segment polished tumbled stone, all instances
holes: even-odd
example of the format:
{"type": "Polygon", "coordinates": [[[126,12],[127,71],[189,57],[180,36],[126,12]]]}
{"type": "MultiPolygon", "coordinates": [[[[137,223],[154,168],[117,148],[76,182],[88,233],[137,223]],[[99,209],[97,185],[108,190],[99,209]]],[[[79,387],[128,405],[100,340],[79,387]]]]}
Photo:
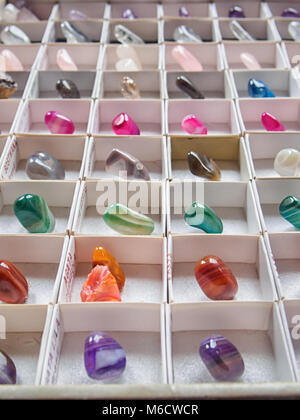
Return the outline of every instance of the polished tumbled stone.
{"type": "Polygon", "coordinates": [[[229,18],[245,18],[245,15],[243,9],[239,6],[234,6],[230,8],[228,14],[229,18]]]}
{"type": "Polygon", "coordinates": [[[16,369],[15,365],[13,361],[4,351],[0,350],[0,385],[11,385],[16,384],[17,375],[16,373],[16,369]]]}
{"type": "Polygon", "coordinates": [[[300,18],[300,14],[299,14],[298,10],[297,10],[294,8],[289,7],[289,8],[284,9],[281,15],[281,17],[296,18],[300,18]]]}
{"type": "Polygon", "coordinates": [[[75,128],[74,124],[71,119],[55,111],[48,111],[45,115],[44,119],[45,123],[52,134],[73,134],[75,130],[75,128]]]}
{"type": "Polygon", "coordinates": [[[299,42],[300,40],[300,22],[298,21],[293,21],[289,23],[288,28],[289,35],[291,36],[294,41],[299,42]]]}
{"type": "Polygon", "coordinates": [[[17,90],[18,85],[12,78],[9,74],[4,73],[0,72],[0,99],[7,99],[11,97],[17,90]]]}
{"type": "Polygon", "coordinates": [[[253,78],[251,78],[248,83],[248,92],[250,97],[256,98],[275,97],[275,95],[269,87],[263,82],[257,79],[253,78]]]}
{"type": "Polygon", "coordinates": [[[66,79],[61,79],[56,82],[56,89],[62,98],[66,98],[70,99],[80,98],[80,94],[78,89],[76,85],[73,81],[66,79]]]}
{"type": "Polygon", "coordinates": [[[54,230],[55,224],[55,219],[47,204],[43,198],[37,195],[30,194],[26,194],[21,196],[15,201],[14,206],[14,212],[17,218],[24,228],[28,230],[31,233],[50,233],[54,230]]]}
{"type": "Polygon", "coordinates": [[[13,264],[9,261],[5,260],[0,260],[0,301],[4,302],[8,304],[22,304],[26,301],[28,294],[28,284],[26,279],[19,269],[13,264]]]}
{"type": "Polygon", "coordinates": [[[110,173],[114,175],[120,176],[121,178],[125,177],[129,179],[142,179],[148,181],[150,180],[150,176],[148,171],[142,162],[133,156],[126,152],[124,152],[118,149],[113,149],[107,158],[105,164],[105,170],[110,173]]]}
{"type": "Polygon", "coordinates": [[[137,16],[133,11],[132,9],[127,8],[127,9],[123,11],[122,16],[123,20],[124,19],[132,20],[137,18],[137,16]]]}
{"type": "Polygon", "coordinates": [[[31,179],[52,180],[61,180],[65,179],[65,171],[63,167],[59,161],[49,154],[45,152],[41,151],[37,151],[32,155],[28,159],[26,165],[26,172],[27,176],[31,179]]]}
{"type": "Polygon", "coordinates": [[[184,218],[185,222],[190,226],[204,231],[207,233],[218,234],[223,232],[223,225],[221,220],[217,214],[213,210],[207,206],[199,203],[200,202],[194,202],[188,209],[185,213],[184,218]]]}
{"type": "Polygon", "coordinates": [[[281,176],[289,176],[287,177],[296,176],[300,176],[300,153],[297,149],[287,148],[280,151],[276,156],[274,162],[274,168],[277,173],[281,176]]]}
{"type": "Polygon", "coordinates": [[[134,80],[131,77],[127,76],[123,76],[121,80],[121,92],[124,97],[128,99],[136,99],[140,98],[140,92],[138,87],[134,80]]]}
{"type": "Polygon", "coordinates": [[[83,33],[76,28],[71,23],[67,21],[63,21],[61,24],[61,28],[64,36],[66,39],[67,43],[76,43],[91,42],[91,40],[83,33]]]}
{"type": "Polygon", "coordinates": [[[281,216],[295,227],[300,230],[300,201],[294,196],[287,196],[287,197],[283,199],[281,203],[280,202],[279,211],[281,216]]]}
{"type": "Polygon", "coordinates": [[[140,135],[140,130],[139,128],[133,119],[126,113],[120,113],[113,119],[112,124],[112,128],[115,134],[120,135],[140,135]]]}
{"type": "Polygon", "coordinates": [[[187,8],[183,6],[181,7],[180,7],[178,11],[179,17],[188,18],[192,17],[191,16],[191,15],[187,9],[187,8]]]}
{"type": "Polygon", "coordinates": [[[203,99],[205,98],[203,94],[195,87],[191,80],[186,77],[186,76],[181,75],[176,77],[176,86],[189,97],[193,99],[203,99]]]}
{"type": "Polygon", "coordinates": [[[200,177],[204,177],[214,181],[218,181],[221,177],[221,173],[219,168],[212,158],[210,158],[203,154],[198,154],[192,151],[188,153],[188,163],[190,171],[195,175],[200,177]]]}

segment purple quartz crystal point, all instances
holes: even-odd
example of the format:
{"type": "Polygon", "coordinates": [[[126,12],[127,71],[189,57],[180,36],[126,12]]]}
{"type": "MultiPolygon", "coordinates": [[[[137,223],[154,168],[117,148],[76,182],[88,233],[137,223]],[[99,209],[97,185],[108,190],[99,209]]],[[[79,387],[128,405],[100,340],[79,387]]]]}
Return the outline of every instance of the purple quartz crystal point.
{"type": "Polygon", "coordinates": [[[110,381],[119,378],[126,366],[126,355],[124,350],[117,341],[105,333],[101,332],[93,332],[87,336],[85,341],[84,356],[84,360],[86,371],[89,377],[98,380],[110,381]]]}
{"type": "Polygon", "coordinates": [[[244,362],[238,350],[231,342],[221,335],[216,334],[208,337],[201,343],[199,353],[200,351],[200,356],[210,373],[217,381],[233,381],[239,378],[244,373],[244,362]]]}
{"type": "Polygon", "coordinates": [[[179,16],[182,17],[186,18],[190,18],[191,16],[189,12],[186,7],[180,7],[179,10],[179,16]]]}
{"type": "Polygon", "coordinates": [[[3,384],[5,385],[16,384],[16,368],[14,363],[10,357],[3,351],[0,350],[0,385],[3,384]]]}
{"type": "Polygon", "coordinates": [[[299,13],[296,9],[292,8],[288,8],[284,9],[281,15],[281,17],[296,18],[300,18],[300,14],[299,13]]]}
{"type": "Polygon", "coordinates": [[[128,8],[129,9],[124,10],[122,14],[122,18],[124,19],[128,19],[132,20],[137,18],[137,16],[135,14],[132,10],[128,8]]]}
{"type": "Polygon", "coordinates": [[[245,16],[243,10],[240,6],[234,6],[229,9],[229,17],[232,18],[245,18],[245,16]]]}

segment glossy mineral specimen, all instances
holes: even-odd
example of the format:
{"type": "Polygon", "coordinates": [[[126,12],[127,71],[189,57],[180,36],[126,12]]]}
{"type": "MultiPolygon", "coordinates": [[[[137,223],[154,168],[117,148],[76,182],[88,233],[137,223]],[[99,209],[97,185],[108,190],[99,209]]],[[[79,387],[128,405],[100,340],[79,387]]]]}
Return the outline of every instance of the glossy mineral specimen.
{"type": "Polygon", "coordinates": [[[140,37],[123,25],[119,24],[115,26],[114,31],[115,38],[122,44],[144,44],[144,41],[140,37]]]}
{"type": "Polygon", "coordinates": [[[109,270],[107,266],[101,265],[96,265],[92,270],[88,276],[88,278],[84,284],[83,283],[82,289],[80,294],[82,302],[121,302],[120,291],[116,279],[109,270]]]}
{"type": "Polygon", "coordinates": [[[299,13],[296,9],[290,7],[285,9],[284,9],[281,15],[281,17],[296,18],[300,18],[300,14],[299,13]]]}
{"type": "Polygon", "coordinates": [[[127,179],[142,179],[148,181],[150,180],[150,176],[148,171],[142,162],[133,156],[128,153],[122,151],[118,149],[113,149],[107,158],[105,164],[105,171],[127,179]]]}
{"type": "Polygon", "coordinates": [[[213,210],[207,206],[198,202],[194,202],[188,209],[185,213],[184,218],[185,222],[190,226],[200,229],[208,233],[214,234],[218,234],[223,232],[223,225],[221,220],[217,214],[213,210]]]}
{"type": "Polygon", "coordinates": [[[73,134],[75,130],[75,128],[74,124],[71,119],[58,113],[55,111],[48,111],[45,116],[45,123],[49,129],[52,134],[73,134]]]}
{"type": "Polygon", "coordinates": [[[107,208],[103,216],[103,220],[109,227],[123,235],[149,235],[153,232],[154,228],[154,224],[153,220],[149,217],[135,211],[134,211],[123,205],[118,203],[112,205],[107,208]]]}
{"type": "Polygon", "coordinates": [[[267,85],[263,82],[257,79],[253,78],[251,78],[248,83],[248,92],[250,97],[256,98],[275,97],[275,95],[267,85]]]}
{"type": "Polygon", "coordinates": [[[188,133],[189,134],[197,134],[206,135],[207,133],[207,129],[203,122],[198,119],[194,114],[190,114],[183,118],[181,125],[184,131],[188,133]]]}
{"type": "Polygon", "coordinates": [[[4,351],[0,350],[0,384],[3,385],[11,385],[16,384],[16,369],[15,365],[13,361],[4,351]]]}
{"type": "Polygon", "coordinates": [[[119,113],[114,119],[112,123],[112,128],[115,134],[120,135],[140,135],[140,130],[139,128],[130,116],[126,113],[119,113]]]}
{"type": "Polygon", "coordinates": [[[290,223],[298,229],[300,229],[300,201],[294,196],[286,196],[288,197],[284,198],[280,204],[279,209],[280,215],[290,223]]]}
{"type": "Polygon", "coordinates": [[[191,173],[195,175],[200,177],[204,177],[214,181],[218,181],[221,177],[221,173],[219,168],[212,158],[210,158],[203,154],[198,154],[192,151],[188,153],[188,163],[191,173]]]}
{"type": "Polygon", "coordinates": [[[71,23],[67,21],[63,21],[60,26],[67,43],[76,43],[91,42],[91,40],[84,34],[76,28],[71,23]]]}
{"type": "Polygon", "coordinates": [[[219,257],[210,254],[209,256],[203,257],[197,264],[194,271],[197,282],[204,293],[210,300],[233,300],[238,290],[238,286],[237,281],[231,270],[227,266],[219,257]]]}
{"type": "Polygon", "coordinates": [[[266,112],[264,112],[261,117],[261,121],[267,131],[284,131],[286,130],[284,125],[279,122],[274,116],[266,112]]]}
{"type": "Polygon", "coordinates": [[[6,260],[0,260],[0,301],[10,304],[21,304],[25,302],[27,298],[28,292],[28,284],[26,279],[23,274],[19,271],[15,265],[10,262],[6,260]]]}
{"type": "Polygon", "coordinates": [[[184,47],[180,45],[178,45],[172,49],[172,55],[176,62],[186,71],[203,71],[203,67],[201,63],[198,60],[189,50],[184,47]]]}
{"type": "Polygon", "coordinates": [[[1,53],[1,57],[3,57],[5,61],[5,69],[4,67],[3,71],[24,71],[24,68],[21,62],[17,56],[11,51],[7,49],[3,49],[1,53]]]}
{"type": "Polygon", "coordinates": [[[116,340],[102,332],[93,332],[85,339],[84,356],[84,360],[86,371],[89,377],[98,380],[114,380],[120,377],[126,366],[126,355],[124,350],[116,340]]]}
{"type": "Polygon", "coordinates": [[[10,25],[5,27],[4,28],[0,34],[0,38],[3,44],[29,44],[31,43],[30,39],[25,32],[18,27],[14,25],[10,25]]]}
{"type": "Polygon", "coordinates": [[[191,16],[191,15],[187,9],[186,7],[180,7],[178,11],[179,15],[179,17],[188,18],[192,17],[191,16]]]}
{"type": "Polygon", "coordinates": [[[16,92],[18,85],[12,78],[11,76],[5,73],[0,72],[0,99],[7,99],[9,98],[16,92]]]}
{"type": "Polygon", "coordinates": [[[65,171],[63,167],[60,162],[55,159],[54,157],[47,153],[42,151],[38,151],[31,155],[28,159],[26,165],[26,172],[27,176],[31,179],[50,180],[61,180],[65,179],[65,171]]]}
{"type": "Polygon", "coordinates": [[[83,20],[88,19],[88,16],[82,12],[78,10],[74,9],[71,9],[69,13],[69,18],[72,20],[83,20]]]}
{"type": "Polygon", "coordinates": [[[245,15],[242,8],[239,6],[234,6],[229,9],[229,13],[228,14],[229,18],[245,18],[245,15]]]}
{"type": "Polygon", "coordinates": [[[290,35],[294,41],[299,42],[300,40],[300,22],[298,21],[292,21],[288,26],[288,31],[290,35]]]}
{"type": "Polygon", "coordinates": [[[47,204],[43,198],[37,195],[30,194],[26,194],[21,196],[15,201],[14,206],[14,212],[17,218],[24,228],[28,230],[31,233],[50,233],[54,230],[55,224],[55,219],[47,204]]]}
{"type": "Polygon", "coordinates": [[[199,353],[201,358],[211,375],[218,381],[234,381],[243,375],[245,367],[243,359],[237,348],[228,340],[224,337],[218,334],[214,334],[206,338],[200,345],[199,353]]]}
{"type": "Polygon", "coordinates": [[[255,39],[240,25],[238,21],[234,20],[232,20],[229,25],[232,32],[236,39],[243,41],[254,41],[255,39]]]}
{"type": "Polygon", "coordinates": [[[261,66],[255,56],[249,53],[245,53],[245,52],[240,54],[240,59],[247,69],[252,70],[257,70],[261,69],[261,66]]]}
{"type": "Polygon", "coordinates": [[[118,45],[116,52],[119,59],[115,64],[116,70],[121,71],[135,71],[142,70],[142,65],[140,61],[139,57],[134,47],[128,44],[121,44],[123,45],[118,45]]]}
{"type": "Polygon", "coordinates": [[[190,79],[182,75],[176,78],[176,86],[182,91],[189,97],[193,99],[203,99],[205,98],[203,94],[194,86],[190,79]]]}
{"type": "Polygon", "coordinates": [[[187,42],[197,43],[198,42],[202,42],[201,38],[198,34],[197,35],[193,29],[185,25],[179,25],[175,30],[173,34],[173,37],[175,41],[184,43],[187,42]]]}
{"type": "Polygon", "coordinates": [[[93,252],[92,262],[93,268],[97,266],[98,265],[103,266],[107,266],[109,270],[115,278],[116,279],[119,290],[121,292],[124,286],[125,282],[125,276],[118,262],[105,248],[101,247],[96,247],[93,252]]]}
{"type": "Polygon", "coordinates": [[[121,92],[124,97],[128,99],[135,99],[140,98],[140,92],[138,87],[134,80],[128,76],[124,76],[121,80],[121,92]]]}
{"type": "Polygon", "coordinates": [[[277,173],[281,176],[286,176],[290,177],[295,176],[300,176],[300,153],[297,149],[288,148],[287,149],[283,149],[276,155],[274,163],[274,168],[277,173]]]}
{"type": "Polygon", "coordinates": [[[78,70],[77,66],[71,57],[66,49],[59,49],[57,52],[56,61],[59,68],[64,71],[76,71],[78,70]]]}
{"type": "Polygon", "coordinates": [[[76,85],[72,80],[65,79],[61,79],[56,82],[56,88],[57,92],[61,95],[62,98],[69,98],[67,99],[74,98],[80,98],[80,94],[78,89],[76,85]]]}
{"type": "Polygon", "coordinates": [[[124,10],[122,14],[122,18],[125,19],[132,20],[137,18],[137,16],[132,10],[128,8],[129,9],[124,10]]]}
{"type": "Polygon", "coordinates": [[[2,20],[5,22],[16,22],[20,11],[16,6],[10,3],[3,8],[2,13],[2,20]]]}

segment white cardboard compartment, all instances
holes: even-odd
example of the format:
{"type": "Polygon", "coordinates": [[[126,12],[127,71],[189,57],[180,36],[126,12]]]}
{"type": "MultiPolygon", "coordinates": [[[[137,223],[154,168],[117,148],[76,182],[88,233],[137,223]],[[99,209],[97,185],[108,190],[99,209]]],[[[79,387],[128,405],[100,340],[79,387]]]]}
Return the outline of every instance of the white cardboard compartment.
{"type": "MultiPolygon", "coordinates": [[[[24,32],[29,38],[32,44],[39,44],[43,42],[46,42],[47,36],[47,31],[46,31],[48,23],[47,21],[31,22],[20,21],[16,22],[15,23],[15,27],[16,26],[24,32]]],[[[0,31],[2,31],[7,24],[2,21],[0,25],[0,31]]],[[[12,45],[19,45],[23,46],[22,44],[16,43],[12,45]]],[[[9,47],[10,49],[10,44],[9,47]]]]}
{"type": "MultiPolygon", "coordinates": [[[[160,55],[161,47],[157,45],[143,45],[135,44],[134,49],[140,61],[143,71],[151,71],[156,70],[161,68],[160,55]]],[[[102,70],[116,70],[116,62],[121,59],[118,55],[118,49],[121,45],[106,45],[104,48],[102,70]]]]}
{"type": "Polygon", "coordinates": [[[168,266],[169,281],[168,282],[170,303],[214,302],[207,297],[198,285],[194,272],[195,267],[199,260],[209,255],[215,255],[222,259],[231,270],[237,280],[238,286],[238,292],[232,302],[259,301],[272,301],[277,300],[277,295],[272,272],[265,244],[261,236],[238,236],[202,235],[187,236],[181,235],[173,236],[169,235],[168,266]]]}
{"type": "Polygon", "coordinates": [[[274,25],[278,34],[278,37],[283,41],[294,41],[292,37],[290,35],[288,29],[289,24],[294,21],[296,20],[300,21],[299,19],[291,18],[275,18],[274,21],[274,25]]]}
{"type": "MultiPolygon", "coordinates": [[[[179,26],[183,25],[187,26],[193,30],[196,34],[200,36],[203,42],[220,42],[220,35],[218,30],[218,26],[215,19],[207,19],[209,18],[198,19],[192,18],[175,18],[171,19],[163,18],[163,38],[164,42],[176,42],[173,36],[175,29],[179,26]]],[[[200,43],[196,43],[197,46],[200,43]]]]}
{"type": "MultiPolygon", "coordinates": [[[[38,18],[43,21],[45,20],[46,21],[52,17],[53,4],[50,3],[52,2],[43,3],[43,2],[32,0],[34,1],[26,1],[26,7],[30,9],[36,16],[38,18]]],[[[6,3],[11,3],[16,4],[16,0],[10,0],[10,1],[6,3]]]]}
{"type": "Polygon", "coordinates": [[[22,104],[21,100],[16,99],[12,99],[8,101],[6,99],[2,99],[1,101],[0,99],[0,134],[2,135],[6,135],[14,132],[15,127],[20,110],[22,106],[22,104]]]}
{"type": "MultiPolygon", "coordinates": [[[[102,37],[103,25],[103,20],[98,19],[72,20],[68,19],[67,21],[75,27],[79,31],[88,37],[92,43],[100,43],[102,37]]],[[[61,24],[64,20],[60,20],[52,23],[50,28],[48,37],[46,42],[53,43],[57,43],[62,44],[62,49],[64,44],[66,44],[66,39],[63,33],[61,28],[61,24]]],[[[86,43],[79,43],[83,45],[90,44],[90,42],[86,43]]],[[[71,43],[76,45],[78,43],[71,43]]]]}
{"type": "MultiPolygon", "coordinates": [[[[252,43],[255,42],[268,41],[272,42],[276,41],[280,41],[280,37],[279,37],[273,22],[274,21],[265,19],[245,18],[235,19],[254,39],[254,41],[247,41],[252,43]]],[[[233,20],[229,18],[223,18],[218,20],[221,36],[223,41],[231,41],[240,42],[233,34],[230,28],[230,22],[233,20]]]]}
{"type": "Polygon", "coordinates": [[[139,237],[98,237],[72,236],[70,242],[58,302],[63,303],[81,303],[80,293],[83,285],[92,269],[92,258],[93,252],[96,247],[102,246],[117,259],[126,278],[124,287],[121,293],[122,303],[163,303],[167,301],[167,279],[166,275],[167,261],[167,242],[166,238],[139,237]]]}
{"type": "Polygon", "coordinates": [[[62,19],[70,20],[69,14],[71,10],[76,10],[86,15],[91,19],[100,19],[104,18],[105,6],[106,6],[105,2],[92,2],[86,1],[83,3],[74,1],[76,2],[59,2],[57,10],[54,16],[55,19],[59,19],[64,20],[62,19]]]}
{"type": "Polygon", "coordinates": [[[166,210],[165,183],[156,181],[132,181],[128,182],[124,180],[101,180],[97,181],[89,180],[91,181],[82,182],[79,195],[77,199],[77,204],[72,232],[76,234],[87,235],[108,236],[120,236],[120,234],[107,226],[101,217],[107,207],[112,204],[119,203],[123,204],[131,209],[148,216],[154,221],[155,227],[152,236],[161,236],[165,234],[166,227],[166,210]]]}
{"type": "Polygon", "coordinates": [[[28,136],[12,137],[3,159],[3,164],[0,171],[2,179],[28,180],[26,172],[26,162],[31,155],[38,151],[46,152],[54,157],[61,163],[65,170],[65,180],[76,180],[83,177],[83,174],[88,146],[88,138],[82,137],[69,137],[45,135],[43,136],[28,136]]]}
{"type": "Polygon", "coordinates": [[[23,45],[5,45],[1,44],[0,47],[0,54],[4,49],[9,49],[12,53],[16,55],[21,62],[23,66],[25,71],[30,71],[36,61],[40,49],[40,45],[25,44],[23,45]]]}
{"type": "Polygon", "coordinates": [[[143,40],[145,44],[154,44],[160,42],[159,23],[156,19],[132,19],[126,20],[121,19],[117,20],[110,20],[108,30],[104,33],[102,42],[107,43],[117,43],[120,45],[116,38],[114,34],[114,29],[116,25],[122,25],[129,29],[130,31],[134,33],[143,40]]]}
{"type": "Polygon", "coordinates": [[[272,0],[274,1],[269,1],[265,3],[265,7],[269,10],[270,15],[274,17],[280,17],[283,11],[287,8],[294,8],[298,10],[300,9],[300,2],[295,0],[289,1],[281,1],[275,0],[277,1],[272,0]]]}
{"type": "Polygon", "coordinates": [[[183,3],[178,4],[170,3],[165,3],[163,6],[163,16],[167,18],[179,18],[179,8],[182,6],[186,7],[192,17],[197,18],[201,18],[216,17],[214,4],[205,2],[206,3],[199,3],[201,2],[193,3],[188,1],[183,3]]]}
{"type": "MultiPolygon", "coordinates": [[[[241,0],[238,5],[243,9],[246,18],[264,18],[268,17],[267,10],[264,2],[262,3],[259,1],[252,0],[245,1],[241,0]]],[[[215,5],[217,12],[218,18],[228,18],[229,9],[233,6],[232,2],[224,1],[220,1],[216,0],[215,5]]]]}
{"type": "Polygon", "coordinates": [[[298,42],[293,42],[295,41],[290,42],[286,41],[281,43],[282,47],[282,49],[286,62],[286,64],[288,68],[292,68],[296,65],[300,63],[300,43],[298,42]]]}
{"type": "Polygon", "coordinates": [[[119,3],[112,3],[110,7],[110,19],[122,20],[126,26],[128,20],[122,18],[122,13],[127,9],[131,9],[138,19],[154,19],[159,17],[159,10],[158,12],[159,5],[154,2],[136,3],[138,2],[132,3],[130,2],[125,4],[119,3]]]}
{"type": "Polygon", "coordinates": [[[125,350],[127,359],[126,368],[121,377],[112,386],[131,384],[152,384],[167,383],[167,376],[165,354],[165,331],[164,306],[157,304],[116,304],[107,302],[106,304],[96,303],[92,305],[82,304],[61,304],[55,306],[45,357],[44,368],[41,381],[42,384],[68,384],[97,385],[100,392],[111,385],[103,384],[88,377],[84,367],[84,340],[91,331],[103,331],[116,339],[125,350]]]}
{"type": "Polygon", "coordinates": [[[300,300],[296,299],[289,299],[283,301],[280,305],[281,310],[283,318],[286,323],[288,331],[287,337],[287,341],[291,349],[291,360],[292,358],[295,373],[297,382],[300,382],[300,367],[299,369],[300,361],[300,357],[299,322],[299,316],[300,300]]]}
{"type": "Polygon", "coordinates": [[[152,180],[157,180],[166,179],[168,170],[166,146],[166,142],[164,137],[154,137],[150,139],[147,137],[138,137],[134,136],[130,137],[125,137],[121,136],[121,138],[93,137],[90,140],[84,175],[88,179],[119,179],[119,177],[105,171],[105,162],[110,152],[115,148],[128,153],[140,160],[148,170],[152,180]]]}
{"type": "Polygon", "coordinates": [[[186,209],[196,201],[203,203],[214,210],[221,219],[223,223],[223,231],[222,235],[234,235],[257,234],[261,232],[261,228],[253,191],[251,183],[241,182],[206,182],[186,180],[182,182],[173,181],[168,183],[167,198],[167,204],[169,209],[167,223],[168,232],[173,234],[190,235],[200,234],[205,235],[205,231],[189,226],[184,220],[184,214],[186,209]]]}

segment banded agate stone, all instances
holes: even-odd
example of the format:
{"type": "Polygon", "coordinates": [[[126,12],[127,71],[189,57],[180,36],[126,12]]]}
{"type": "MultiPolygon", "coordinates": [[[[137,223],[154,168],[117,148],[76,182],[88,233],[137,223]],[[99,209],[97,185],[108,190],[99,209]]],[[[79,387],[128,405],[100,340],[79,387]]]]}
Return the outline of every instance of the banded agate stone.
{"type": "Polygon", "coordinates": [[[190,226],[203,230],[207,233],[218,234],[223,232],[223,225],[221,220],[217,214],[213,210],[207,206],[199,203],[200,202],[195,202],[186,210],[184,217],[185,222],[190,226]]]}
{"type": "Polygon", "coordinates": [[[105,248],[101,247],[96,247],[93,253],[92,264],[94,268],[98,265],[103,266],[107,266],[109,270],[116,279],[118,287],[121,293],[125,283],[125,276],[118,262],[105,248]]]}
{"type": "Polygon", "coordinates": [[[214,160],[202,154],[198,154],[192,151],[188,153],[188,163],[191,173],[195,175],[200,177],[204,177],[214,181],[218,181],[221,177],[221,173],[219,168],[214,160]]]}
{"type": "Polygon", "coordinates": [[[15,265],[10,262],[6,260],[0,260],[0,301],[10,304],[21,304],[25,302],[27,298],[28,292],[28,284],[26,279],[23,274],[19,271],[15,265]]]}
{"type": "Polygon", "coordinates": [[[300,201],[294,196],[286,196],[288,197],[284,198],[280,204],[279,209],[280,215],[286,220],[298,229],[300,229],[300,201]]]}
{"type": "Polygon", "coordinates": [[[105,171],[127,179],[140,179],[148,181],[150,180],[150,176],[148,171],[142,162],[133,156],[128,153],[122,151],[118,149],[113,149],[107,158],[105,164],[105,171]]]}
{"type": "Polygon", "coordinates": [[[43,198],[37,195],[30,194],[26,194],[21,196],[15,201],[14,206],[14,212],[17,218],[24,228],[31,233],[49,233],[53,231],[55,226],[55,219],[47,204],[43,198]]]}
{"type": "Polygon", "coordinates": [[[0,384],[3,385],[11,385],[16,384],[17,375],[16,373],[16,369],[15,365],[13,361],[4,351],[0,350],[0,384]]]}
{"type": "Polygon", "coordinates": [[[112,122],[112,128],[115,134],[120,135],[140,135],[140,130],[139,128],[132,118],[126,113],[121,113],[116,116],[112,122]]]}
{"type": "Polygon", "coordinates": [[[63,180],[65,177],[65,171],[61,163],[48,153],[42,151],[38,151],[29,157],[27,161],[25,170],[27,175],[30,179],[53,180],[63,180]]]}
{"type": "Polygon", "coordinates": [[[189,114],[183,118],[181,125],[183,130],[187,133],[189,134],[193,134],[206,135],[207,133],[207,129],[204,123],[197,118],[194,114],[189,114]]]}
{"type": "Polygon", "coordinates": [[[62,115],[55,111],[48,111],[45,116],[44,119],[45,123],[49,129],[52,134],[73,134],[75,130],[75,128],[74,124],[71,119],[63,115],[62,115]]]}
{"type": "Polygon", "coordinates": [[[84,284],[83,283],[82,289],[80,294],[82,302],[120,302],[121,300],[119,288],[116,279],[109,270],[107,266],[103,265],[96,265],[92,270],[88,276],[88,278],[84,284]]]}

